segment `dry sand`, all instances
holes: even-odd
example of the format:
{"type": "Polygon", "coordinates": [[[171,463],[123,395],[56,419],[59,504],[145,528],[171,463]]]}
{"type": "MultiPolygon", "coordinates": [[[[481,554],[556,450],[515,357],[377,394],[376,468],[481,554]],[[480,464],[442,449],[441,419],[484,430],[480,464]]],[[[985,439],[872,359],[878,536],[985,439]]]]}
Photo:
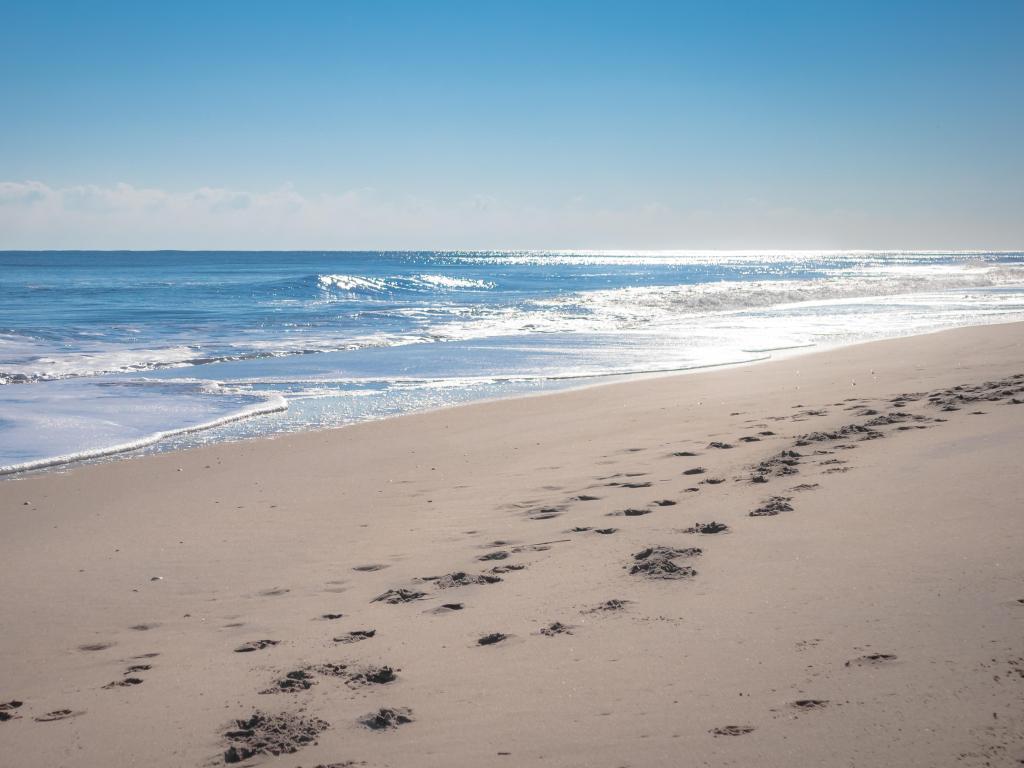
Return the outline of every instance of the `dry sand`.
{"type": "Polygon", "coordinates": [[[1001,325],[869,344],[763,364],[443,410],[341,429],[112,462],[0,482],[0,702],[23,701],[0,711],[0,766],[216,766],[261,745],[299,749],[283,756],[257,754],[250,762],[271,766],[363,765],[374,766],[1010,766],[1024,761],[1024,327],[1001,325]],[[374,598],[402,589],[422,597],[394,604],[374,598]],[[728,526],[722,533],[686,532],[712,520],[728,526]]]}

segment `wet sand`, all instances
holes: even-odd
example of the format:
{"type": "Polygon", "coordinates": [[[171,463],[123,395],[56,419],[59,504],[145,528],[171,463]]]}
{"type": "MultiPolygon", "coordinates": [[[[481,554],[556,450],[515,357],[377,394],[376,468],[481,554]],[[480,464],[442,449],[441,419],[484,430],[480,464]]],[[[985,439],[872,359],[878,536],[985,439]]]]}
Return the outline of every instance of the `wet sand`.
{"type": "Polygon", "coordinates": [[[454,408],[339,429],[118,461],[0,481],[0,764],[7,766],[189,766],[239,761],[270,766],[669,766],[694,765],[1011,766],[1024,759],[1024,327],[1015,323],[867,344],[774,362],[454,408]]]}

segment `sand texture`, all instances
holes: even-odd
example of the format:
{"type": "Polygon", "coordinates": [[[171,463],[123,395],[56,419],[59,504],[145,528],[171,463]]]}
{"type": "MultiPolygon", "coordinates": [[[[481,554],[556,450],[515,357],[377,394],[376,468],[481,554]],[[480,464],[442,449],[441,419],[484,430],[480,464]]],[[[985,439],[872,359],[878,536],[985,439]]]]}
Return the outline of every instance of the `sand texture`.
{"type": "Polygon", "coordinates": [[[7,767],[213,766],[239,761],[270,766],[791,766],[1016,766],[1024,754],[1024,326],[1000,325],[862,345],[774,362],[455,408],[347,428],[104,463],[0,481],[0,765],[7,767]]]}

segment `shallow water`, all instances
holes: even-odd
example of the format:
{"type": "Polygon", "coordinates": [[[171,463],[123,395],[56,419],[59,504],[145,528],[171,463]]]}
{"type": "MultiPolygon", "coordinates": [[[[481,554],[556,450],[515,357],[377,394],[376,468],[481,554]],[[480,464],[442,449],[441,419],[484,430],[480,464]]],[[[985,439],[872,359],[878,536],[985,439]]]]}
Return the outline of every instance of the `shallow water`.
{"type": "Polygon", "coordinates": [[[0,382],[0,472],[149,445],[150,450],[342,424],[474,400],[581,385],[594,377],[672,370],[762,359],[783,348],[811,348],[1024,318],[1024,253],[858,252],[420,252],[416,253],[0,252],[0,382]]]}

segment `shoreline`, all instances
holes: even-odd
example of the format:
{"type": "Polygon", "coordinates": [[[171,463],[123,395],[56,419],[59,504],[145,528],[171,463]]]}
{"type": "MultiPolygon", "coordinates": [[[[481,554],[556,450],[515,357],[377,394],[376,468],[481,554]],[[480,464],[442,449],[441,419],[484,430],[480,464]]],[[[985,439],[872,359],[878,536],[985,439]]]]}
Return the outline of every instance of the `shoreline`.
{"type": "Polygon", "coordinates": [[[174,454],[212,445],[231,444],[256,440],[278,439],[294,435],[345,429],[360,424],[371,423],[466,406],[574,392],[594,387],[619,385],[654,378],[690,375],[715,370],[723,370],[785,360],[793,357],[822,354],[857,346],[901,339],[923,337],[971,328],[1019,324],[1024,328],[1024,320],[1002,320],[988,323],[933,330],[902,336],[856,341],[828,346],[805,344],[777,348],[741,350],[746,353],[764,356],[747,360],[699,365],[687,368],[665,369],[625,373],[601,373],[576,376],[543,376],[542,381],[578,381],[582,383],[567,388],[524,393],[514,393],[447,404],[404,413],[392,414],[344,424],[312,427],[295,431],[282,431],[250,436],[227,438],[208,444],[150,450],[171,438],[208,431],[232,423],[279,413],[288,409],[288,399],[278,395],[274,396],[285,405],[273,405],[273,398],[251,407],[244,413],[232,414],[209,422],[165,431],[139,439],[128,444],[88,450],[79,453],[34,460],[13,465],[0,466],[0,482],[52,471],[57,471],[109,461],[140,458],[167,453],[174,454]]]}
{"type": "Polygon", "coordinates": [[[1018,467],[1024,429],[1024,327],[1019,323],[988,325],[851,345],[765,362],[461,405],[337,428],[198,447],[8,478],[1,486],[0,603],[6,626],[0,649],[0,702],[19,701],[0,730],[12,766],[219,765],[253,747],[254,712],[276,727],[297,755],[254,754],[246,764],[289,767],[362,761],[371,766],[543,765],[570,766],[677,765],[681,754],[696,763],[783,766],[840,762],[862,766],[1011,765],[1023,755],[1024,661],[1023,479],[1018,467]],[[383,708],[409,719],[377,733],[359,721],[383,708]]]}

